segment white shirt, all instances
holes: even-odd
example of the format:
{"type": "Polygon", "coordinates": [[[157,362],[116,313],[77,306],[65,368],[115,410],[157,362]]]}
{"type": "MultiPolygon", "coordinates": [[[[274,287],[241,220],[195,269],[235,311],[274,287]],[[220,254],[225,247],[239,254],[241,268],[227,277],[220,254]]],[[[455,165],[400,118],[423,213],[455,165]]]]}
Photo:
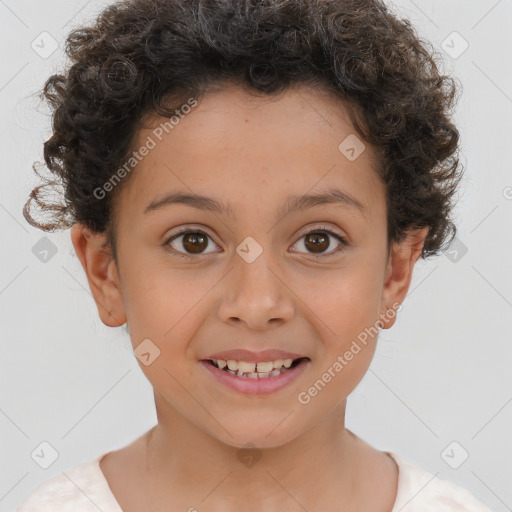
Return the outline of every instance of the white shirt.
{"type": "MultiPolygon", "coordinates": [[[[80,464],[72,469],[61,473],[47,480],[32,490],[14,512],[99,512],[123,512],[110,489],[107,481],[101,470],[99,463],[102,458],[110,452],[108,452],[95,459],[80,464]]],[[[395,460],[399,469],[397,496],[391,512],[492,512],[487,507],[476,499],[468,490],[446,480],[440,479],[420,467],[410,464],[394,453],[385,452],[395,460]]]]}

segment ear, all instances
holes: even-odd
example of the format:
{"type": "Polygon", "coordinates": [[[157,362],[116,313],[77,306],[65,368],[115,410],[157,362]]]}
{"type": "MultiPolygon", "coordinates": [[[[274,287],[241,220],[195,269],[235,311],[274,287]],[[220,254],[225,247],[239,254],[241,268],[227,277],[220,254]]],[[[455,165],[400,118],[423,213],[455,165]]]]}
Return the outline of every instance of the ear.
{"type": "Polygon", "coordinates": [[[382,308],[380,318],[382,328],[390,329],[394,324],[396,319],[396,310],[392,313],[392,305],[402,304],[408,291],[412,277],[413,269],[415,264],[421,253],[429,228],[420,229],[408,231],[405,239],[400,244],[394,244],[388,259],[387,267],[385,273],[385,280],[381,300],[382,308]]]}
{"type": "Polygon", "coordinates": [[[75,223],[71,229],[71,239],[77,255],[86,274],[91,292],[96,303],[99,315],[104,324],[111,327],[117,327],[126,323],[126,317],[117,266],[110,250],[106,248],[106,235],[93,232],[81,223],[75,223]]]}

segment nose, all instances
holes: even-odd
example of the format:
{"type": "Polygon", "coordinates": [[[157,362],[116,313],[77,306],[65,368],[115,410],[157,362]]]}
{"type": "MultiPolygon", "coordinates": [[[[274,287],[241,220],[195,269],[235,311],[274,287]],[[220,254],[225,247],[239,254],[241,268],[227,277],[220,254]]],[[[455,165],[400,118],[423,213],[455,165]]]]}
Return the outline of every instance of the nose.
{"type": "Polygon", "coordinates": [[[234,324],[243,323],[252,330],[264,330],[281,325],[293,317],[295,307],[292,292],[289,285],[283,277],[277,266],[264,256],[266,251],[261,254],[255,261],[249,263],[237,256],[234,263],[235,267],[228,275],[222,291],[221,300],[218,310],[218,315],[223,322],[234,324]]]}

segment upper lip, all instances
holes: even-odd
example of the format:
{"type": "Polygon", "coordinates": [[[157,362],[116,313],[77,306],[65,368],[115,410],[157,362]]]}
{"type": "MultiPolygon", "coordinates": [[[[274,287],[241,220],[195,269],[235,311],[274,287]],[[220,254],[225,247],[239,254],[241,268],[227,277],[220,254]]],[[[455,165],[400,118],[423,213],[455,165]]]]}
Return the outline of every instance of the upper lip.
{"type": "Polygon", "coordinates": [[[275,349],[270,349],[258,352],[255,352],[244,349],[237,349],[220,352],[217,352],[205,358],[205,359],[218,360],[231,360],[251,362],[258,362],[292,359],[307,357],[303,355],[275,349]]]}

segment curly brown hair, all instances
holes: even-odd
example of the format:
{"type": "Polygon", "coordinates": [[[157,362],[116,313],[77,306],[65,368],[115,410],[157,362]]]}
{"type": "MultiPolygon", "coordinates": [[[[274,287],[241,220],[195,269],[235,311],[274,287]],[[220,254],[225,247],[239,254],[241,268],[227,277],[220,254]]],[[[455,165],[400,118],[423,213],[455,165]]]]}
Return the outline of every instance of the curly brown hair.
{"type": "Polygon", "coordinates": [[[65,51],[72,63],[65,73],[49,76],[41,93],[53,110],[53,134],[44,144],[44,160],[53,178],[44,178],[33,165],[33,169],[45,182],[33,189],[22,211],[28,223],[49,232],[79,222],[96,232],[106,234],[115,258],[115,199],[129,180],[128,176],[103,199],[97,199],[93,191],[109,180],[115,169],[129,158],[135,136],[147,114],[169,115],[186,98],[199,97],[229,81],[270,96],[298,83],[328,90],[347,106],[357,133],[372,146],[378,158],[378,173],[386,185],[388,246],[403,239],[408,229],[430,227],[420,257],[438,254],[452,231],[451,242],[457,231],[450,217],[453,197],[463,170],[458,157],[459,132],[450,119],[459,85],[453,77],[439,74],[441,57],[428,41],[421,40],[409,21],[391,12],[381,0],[164,0],[125,0],[106,7],[91,25],[74,29],[67,37],[65,51]],[[32,199],[45,212],[52,212],[51,222],[37,223],[29,212],[32,199]],[[64,204],[44,200],[44,193],[58,186],[64,188],[64,204]],[[176,103],[164,104],[171,98],[176,103]]]}

